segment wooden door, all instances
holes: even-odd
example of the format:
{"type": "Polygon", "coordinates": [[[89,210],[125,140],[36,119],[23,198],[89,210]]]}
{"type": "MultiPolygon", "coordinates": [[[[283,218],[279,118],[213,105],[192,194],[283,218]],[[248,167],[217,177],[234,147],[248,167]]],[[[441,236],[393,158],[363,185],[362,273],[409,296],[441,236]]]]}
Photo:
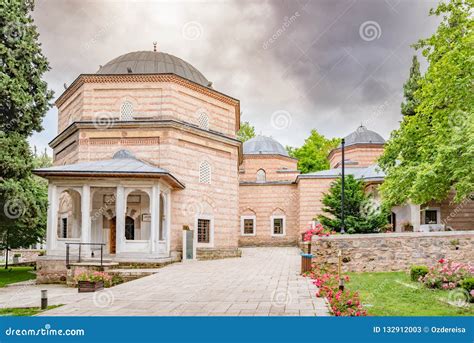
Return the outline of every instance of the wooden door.
{"type": "Polygon", "coordinates": [[[116,219],[114,216],[114,218],[110,220],[109,225],[110,229],[109,240],[109,253],[111,254],[115,254],[116,252],[116,219]]]}

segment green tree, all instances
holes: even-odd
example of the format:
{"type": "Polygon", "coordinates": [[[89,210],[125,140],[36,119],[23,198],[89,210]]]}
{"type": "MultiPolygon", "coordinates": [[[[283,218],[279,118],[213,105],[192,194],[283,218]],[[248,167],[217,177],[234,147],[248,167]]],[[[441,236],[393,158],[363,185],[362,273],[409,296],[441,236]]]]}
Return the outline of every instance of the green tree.
{"type": "Polygon", "coordinates": [[[427,71],[419,81],[419,87],[414,94],[417,104],[414,115],[404,117],[399,129],[394,131],[386,145],[384,153],[378,162],[387,175],[381,189],[384,201],[388,207],[409,201],[420,204],[433,200],[442,200],[454,189],[456,193],[456,200],[461,201],[474,191],[474,97],[472,89],[472,81],[474,77],[474,60],[472,56],[472,47],[474,43],[472,10],[473,4],[472,0],[452,0],[440,4],[435,10],[431,10],[430,14],[444,17],[436,32],[428,39],[421,40],[414,46],[422,51],[429,63],[427,71]]]}
{"type": "MultiPolygon", "coordinates": [[[[350,234],[355,233],[372,233],[381,231],[387,224],[388,217],[386,212],[377,206],[370,194],[366,194],[364,190],[365,186],[363,181],[355,179],[352,175],[345,176],[345,189],[344,194],[345,198],[344,205],[345,231],[350,234]]],[[[317,218],[325,228],[328,228],[334,231],[340,232],[342,221],[341,200],[342,186],[341,177],[332,183],[328,193],[323,196],[323,212],[330,214],[330,216],[320,215],[317,218]]]]}
{"type": "Polygon", "coordinates": [[[328,169],[329,167],[328,155],[331,150],[337,147],[340,142],[338,138],[328,139],[313,129],[310,135],[301,147],[297,148],[287,146],[286,148],[290,156],[298,159],[298,168],[302,173],[306,173],[328,169]]]}
{"type": "Polygon", "coordinates": [[[249,122],[242,122],[240,126],[240,129],[237,134],[237,138],[241,141],[244,142],[256,136],[255,129],[249,122]]]}
{"type": "Polygon", "coordinates": [[[35,159],[28,145],[27,138],[32,132],[42,130],[41,122],[48,109],[53,95],[42,78],[45,72],[49,70],[49,65],[41,50],[37,31],[30,14],[34,7],[33,1],[4,0],[0,6],[0,76],[0,147],[0,222],[0,248],[8,249],[27,246],[40,241],[44,236],[46,225],[47,199],[47,182],[31,174],[31,170],[36,165],[43,165],[47,161],[35,159]]]}
{"type": "Polygon", "coordinates": [[[38,37],[37,29],[30,14],[34,7],[34,1],[2,0],[0,7],[0,59],[1,63],[0,68],[0,131],[5,133],[16,132],[26,137],[35,131],[40,131],[42,128],[41,123],[44,116],[51,105],[50,101],[53,96],[53,92],[49,90],[46,83],[42,78],[49,69],[48,61],[42,53],[38,37]]]}
{"type": "Polygon", "coordinates": [[[419,103],[417,99],[414,95],[419,88],[419,83],[421,78],[420,67],[418,60],[415,54],[412,59],[412,64],[410,68],[410,72],[409,77],[407,81],[403,86],[404,94],[405,101],[401,105],[401,113],[404,115],[415,115],[415,109],[419,103]]]}

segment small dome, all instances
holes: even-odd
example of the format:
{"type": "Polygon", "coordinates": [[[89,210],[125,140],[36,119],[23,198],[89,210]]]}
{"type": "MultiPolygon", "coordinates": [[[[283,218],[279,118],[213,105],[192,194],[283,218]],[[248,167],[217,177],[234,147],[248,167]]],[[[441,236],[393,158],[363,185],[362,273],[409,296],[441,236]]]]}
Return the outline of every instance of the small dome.
{"type": "Polygon", "coordinates": [[[280,155],[289,157],[289,156],[285,148],[278,142],[271,137],[261,136],[257,136],[243,143],[243,154],[255,154],[280,155]]]}
{"type": "MultiPolygon", "coordinates": [[[[344,138],[345,140],[345,146],[357,144],[384,144],[385,140],[377,133],[368,129],[362,125],[357,128],[357,130],[353,132],[344,138]]],[[[338,146],[341,147],[341,145],[338,146]]]]}
{"type": "Polygon", "coordinates": [[[114,154],[113,159],[136,159],[134,155],[130,151],[126,150],[119,150],[114,154]]]}
{"type": "Polygon", "coordinates": [[[120,56],[110,61],[99,69],[96,73],[105,75],[116,74],[175,74],[196,83],[209,88],[212,84],[206,79],[202,73],[190,64],[175,56],[166,53],[153,51],[138,51],[128,53],[120,56]]]}

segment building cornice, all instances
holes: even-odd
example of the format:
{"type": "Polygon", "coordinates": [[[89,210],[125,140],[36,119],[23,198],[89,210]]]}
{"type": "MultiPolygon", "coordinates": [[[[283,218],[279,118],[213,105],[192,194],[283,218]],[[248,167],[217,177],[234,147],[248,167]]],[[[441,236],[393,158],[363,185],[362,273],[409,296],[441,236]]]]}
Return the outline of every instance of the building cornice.
{"type": "MultiPolygon", "coordinates": [[[[240,149],[242,144],[238,139],[229,137],[216,131],[201,129],[195,125],[180,121],[167,119],[168,120],[144,120],[122,121],[113,121],[104,126],[104,129],[121,129],[146,128],[172,128],[191,132],[200,136],[208,138],[236,146],[240,149]]],[[[50,142],[49,145],[53,149],[66,139],[78,132],[81,129],[100,129],[97,123],[92,121],[81,121],[79,122],[75,122],[70,125],[50,142]]]]}
{"type": "Polygon", "coordinates": [[[287,160],[298,161],[298,159],[293,157],[281,155],[282,154],[243,154],[244,158],[253,159],[273,159],[277,158],[287,160]]]}

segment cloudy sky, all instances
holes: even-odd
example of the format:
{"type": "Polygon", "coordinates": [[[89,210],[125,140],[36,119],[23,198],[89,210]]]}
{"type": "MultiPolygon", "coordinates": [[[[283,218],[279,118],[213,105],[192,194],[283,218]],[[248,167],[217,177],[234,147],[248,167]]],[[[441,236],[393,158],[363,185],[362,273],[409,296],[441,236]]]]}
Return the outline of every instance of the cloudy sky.
{"type": "MultiPolygon", "coordinates": [[[[37,0],[34,18],[39,31],[43,50],[53,68],[45,77],[57,97],[64,91],[63,84],[70,84],[80,73],[95,73],[99,66],[120,55],[132,51],[153,49],[153,41],[158,42],[158,49],[175,55],[189,62],[202,72],[213,84],[214,88],[241,101],[242,119],[254,125],[258,133],[270,135],[285,145],[300,146],[313,128],[329,137],[344,137],[362,123],[386,138],[399,123],[403,84],[407,78],[412,56],[416,53],[410,46],[419,39],[432,35],[440,19],[428,16],[429,9],[436,6],[436,1],[410,0],[380,0],[218,1],[131,1],[37,0]]],[[[44,119],[44,130],[31,138],[31,143],[43,149],[57,134],[57,108],[52,108],[44,119]]],[[[422,58],[422,68],[427,66],[422,58]]]]}

